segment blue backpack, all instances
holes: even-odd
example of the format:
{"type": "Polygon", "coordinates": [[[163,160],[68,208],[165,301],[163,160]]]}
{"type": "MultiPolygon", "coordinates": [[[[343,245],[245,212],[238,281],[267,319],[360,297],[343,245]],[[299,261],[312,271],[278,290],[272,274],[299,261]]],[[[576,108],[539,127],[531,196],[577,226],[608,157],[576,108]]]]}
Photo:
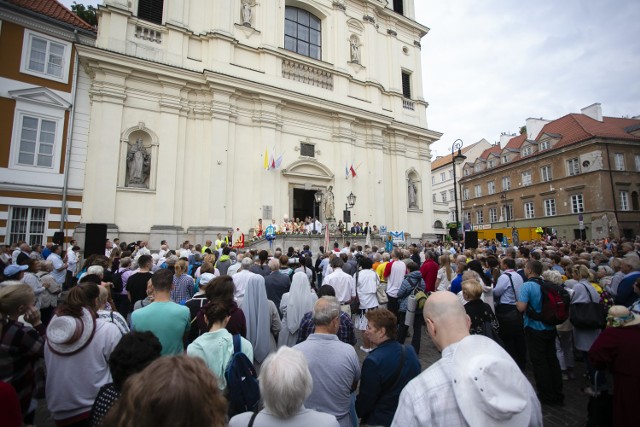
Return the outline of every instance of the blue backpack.
{"type": "Polygon", "coordinates": [[[229,403],[229,417],[234,415],[249,411],[253,411],[257,408],[260,398],[260,393],[257,375],[255,368],[252,363],[245,354],[241,352],[241,342],[240,335],[238,334],[233,336],[234,353],[225,371],[225,378],[227,382],[229,403]]]}

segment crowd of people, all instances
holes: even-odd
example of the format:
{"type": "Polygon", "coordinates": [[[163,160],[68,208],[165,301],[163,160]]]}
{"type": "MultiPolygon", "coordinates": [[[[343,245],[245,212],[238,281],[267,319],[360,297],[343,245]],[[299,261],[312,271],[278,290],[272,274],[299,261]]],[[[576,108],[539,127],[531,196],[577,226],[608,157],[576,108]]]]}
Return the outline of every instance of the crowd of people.
{"type": "Polygon", "coordinates": [[[313,254],[308,246],[271,251],[234,248],[232,236],[193,245],[187,241],[172,250],[165,241],[153,253],[147,242],[126,243],[107,241],[104,254],[94,254],[81,261],[75,240],[67,245],[30,246],[24,242],[2,248],[0,294],[0,412],[7,426],[33,425],[38,399],[44,399],[53,420],[60,426],[258,425],[392,426],[542,425],[541,405],[564,405],[564,381],[578,381],[573,369],[577,360],[585,362],[588,376],[583,392],[594,397],[613,387],[615,425],[629,424],[635,417],[634,405],[640,396],[640,370],[634,360],[640,352],[640,244],[628,241],[523,242],[519,247],[502,247],[488,240],[475,249],[437,242],[385,248],[336,243],[313,254]],[[239,354],[248,360],[262,399],[240,411],[228,404],[244,393],[228,373],[239,354]],[[433,345],[443,355],[435,364],[422,367],[418,356],[423,345],[433,345]],[[588,308],[600,313],[602,322],[587,326],[577,318],[588,308]],[[534,385],[523,375],[528,363],[533,371],[534,385]],[[425,327],[431,343],[422,343],[425,327]],[[606,384],[607,370],[614,384],[606,384]],[[558,297],[551,313],[551,299],[558,297]]]}

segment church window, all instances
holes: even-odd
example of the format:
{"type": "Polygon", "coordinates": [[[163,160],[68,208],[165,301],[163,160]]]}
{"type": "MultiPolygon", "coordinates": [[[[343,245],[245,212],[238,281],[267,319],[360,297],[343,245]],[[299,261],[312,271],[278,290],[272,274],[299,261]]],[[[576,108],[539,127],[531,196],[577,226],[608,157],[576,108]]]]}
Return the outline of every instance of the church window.
{"type": "Polygon", "coordinates": [[[285,36],[284,45],[285,49],[295,52],[299,54],[319,60],[322,60],[321,39],[321,19],[303,9],[287,6],[285,12],[285,36]]]}

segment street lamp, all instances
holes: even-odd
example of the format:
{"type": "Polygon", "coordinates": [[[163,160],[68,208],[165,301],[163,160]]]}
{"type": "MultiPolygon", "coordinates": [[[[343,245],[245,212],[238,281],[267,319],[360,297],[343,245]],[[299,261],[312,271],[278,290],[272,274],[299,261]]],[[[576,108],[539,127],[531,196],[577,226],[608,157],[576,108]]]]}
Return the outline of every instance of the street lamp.
{"type": "Polygon", "coordinates": [[[349,210],[354,207],[354,206],[356,202],[356,196],[352,193],[354,192],[350,192],[350,193],[347,197],[347,202],[345,205],[345,209],[343,213],[343,217],[345,222],[345,228],[348,233],[349,229],[348,226],[350,219],[350,214],[349,210]]]}
{"type": "Polygon", "coordinates": [[[459,227],[458,204],[457,179],[456,166],[460,164],[466,160],[466,156],[461,153],[461,147],[463,146],[463,142],[461,139],[457,139],[453,144],[451,149],[452,153],[453,176],[454,182],[454,189],[455,211],[456,240],[459,240],[459,232],[458,227],[459,227]],[[455,150],[458,150],[457,154],[455,154],[455,150]]]}
{"type": "Polygon", "coordinates": [[[317,220],[318,215],[319,217],[319,207],[322,202],[323,197],[323,193],[319,190],[314,194],[314,200],[315,202],[313,215],[314,213],[313,224],[313,234],[317,234],[316,226],[317,220]],[[317,204],[318,208],[318,214],[316,217],[316,212],[315,208],[317,204]]]}

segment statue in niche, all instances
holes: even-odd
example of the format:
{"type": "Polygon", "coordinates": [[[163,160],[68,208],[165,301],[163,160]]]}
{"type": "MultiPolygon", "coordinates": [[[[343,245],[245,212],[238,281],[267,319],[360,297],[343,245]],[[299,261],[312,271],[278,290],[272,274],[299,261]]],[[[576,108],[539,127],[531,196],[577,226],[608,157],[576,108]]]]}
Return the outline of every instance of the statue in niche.
{"type": "Polygon", "coordinates": [[[325,219],[329,220],[330,219],[334,219],[334,211],[335,207],[334,202],[334,195],[332,191],[333,186],[329,186],[327,191],[324,196],[324,209],[325,219]]]}
{"type": "Polygon", "coordinates": [[[243,25],[251,27],[252,10],[252,7],[249,0],[242,0],[241,13],[242,21],[243,25]]]}
{"type": "Polygon", "coordinates": [[[151,156],[143,145],[143,141],[142,138],[138,138],[134,144],[129,149],[127,155],[127,167],[128,187],[148,188],[148,180],[150,172],[150,168],[151,156]]]}
{"type": "Polygon", "coordinates": [[[360,63],[360,54],[359,43],[357,37],[351,37],[350,42],[351,62],[358,63],[360,63]]]}
{"type": "Polygon", "coordinates": [[[418,208],[417,203],[417,188],[414,182],[410,179],[408,185],[408,196],[409,208],[418,208]]]}

